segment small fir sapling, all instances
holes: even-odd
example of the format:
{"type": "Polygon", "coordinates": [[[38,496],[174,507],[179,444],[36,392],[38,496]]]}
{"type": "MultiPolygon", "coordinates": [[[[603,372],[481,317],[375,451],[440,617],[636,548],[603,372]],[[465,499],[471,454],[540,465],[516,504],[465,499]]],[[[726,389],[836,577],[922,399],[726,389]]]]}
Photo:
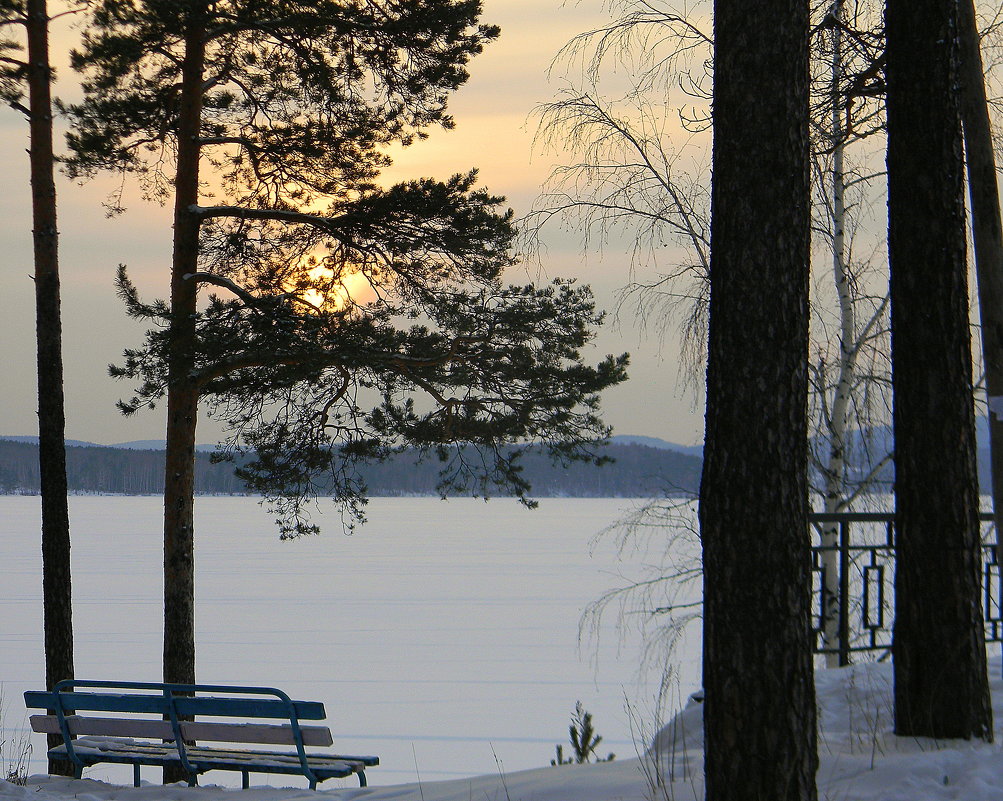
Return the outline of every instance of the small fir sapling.
{"type": "Polygon", "coordinates": [[[562,744],[556,744],[556,758],[550,761],[552,766],[568,764],[584,764],[589,762],[592,756],[596,762],[606,762],[615,760],[615,754],[609,753],[606,758],[599,757],[596,750],[603,738],[596,734],[592,721],[592,714],[584,710],[583,704],[579,700],[576,704],[576,709],[569,727],[569,732],[573,755],[565,759],[562,744]]]}

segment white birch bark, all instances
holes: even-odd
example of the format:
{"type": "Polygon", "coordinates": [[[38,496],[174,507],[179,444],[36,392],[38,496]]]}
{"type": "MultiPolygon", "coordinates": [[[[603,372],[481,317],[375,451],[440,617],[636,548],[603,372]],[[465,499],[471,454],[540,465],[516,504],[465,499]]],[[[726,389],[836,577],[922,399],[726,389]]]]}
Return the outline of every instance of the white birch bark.
{"type": "MultiPolygon", "coordinates": [[[[833,276],[838,302],[840,325],[839,357],[835,390],[828,427],[829,431],[828,456],[824,472],[824,512],[829,514],[842,511],[845,505],[846,434],[849,422],[850,394],[853,386],[856,355],[854,305],[846,261],[845,234],[845,189],[843,166],[845,144],[843,110],[840,93],[842,0],[834,0],[831,11],[834,21],[832,29],[833,42],[831,68],[831,141],[833,150],[831,176],[832,204],[831,219],[833,276]]],[[[826,649],[836,649],[839,643],[839,531],[837,523],[825,525],[821,532],[823,583],[821,622],[823,644],[826,649]]],[[[838,651],[825,654],[827,668],[841,664],[838,651]]]]}

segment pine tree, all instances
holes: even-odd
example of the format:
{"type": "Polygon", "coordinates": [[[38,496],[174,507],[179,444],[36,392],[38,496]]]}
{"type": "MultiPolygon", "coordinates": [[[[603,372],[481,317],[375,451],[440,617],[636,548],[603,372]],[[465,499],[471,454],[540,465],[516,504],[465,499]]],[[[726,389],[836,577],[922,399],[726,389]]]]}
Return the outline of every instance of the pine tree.
{"type": "Polygon", "coordinates": [[[322,473],[351,517],[363,520],[364,490],[354,466],[411,445],[442,461],[442,491],[459,488],[486,494],[497,484],[528,492],[509,442],[542,440],[557,459],[593,458],[588,443],[608,433],[597,415],[599,391],[624,379],[626,356],[586,366],[579,355],[600,320],[588,289],[564,282],[541,288],[505,286],[501,272],[511,264],[512,215],[467,172],[442,181],[423,178],[384,188],[377,183],[391,145],[407,145],[436,126],[452,127],[445,100],[467,77],[466,64],[499,30],[479,23],[480,3],[475,0],[433,0],[389,5],[365,0],[115,1],[97,2],[74,66],[84,73],[85,101],[68,109],[74,124],[69,165],[76,176],[105,169],[137,174],[149,197],[174,204],[174,248],[170,300],[143,303],[123,268],[118,284],[130,314],[155,323],[142,346],[129,352],[113,374],[142,381],[126,413],[166,398],[168,420],[165,513],[165,680],[187,682],[194,680],[192,467],[199,399],[230,428],[227,455],[252,454],[240,471],[250,487],[271,499],[285,537],[316,531],[306,508],[322,473]],[[213,288],[204,306],[198,302],[201,287],[213,288]]]}
{"type": "Polygon", "coordinates": [[[895,729],[898,735],[992,739],[993,730],[980,597],[981,556],[975,450],[963,189],[963,163],[959,100],[957,3],[947,0],[889,1],[886,8],[889,232],[896,487],[896,614],[894,627],[895,729]]]}
{"type": "MultiPolygon", "coordinates": [[[[49,18],[46,0],[3,0],[0,4],[0,28],[23,27],[26,58],[4,57],[0,71],[0,95],[14,108],[26,115],[29,125],[29,154],[33,220],[33,244],[36,318],[40,488],[42,512],[43,622],[47,688],[74,676],[69,520],[67,495],[61,311],[56,194],[54,176],[52,81],[48,39],[49,18]],[[23,105],[23,89],[27,88],[27,105],[23,105]]],[[[69,762],[50,763],[49,773],[68,775],[73,771],[69,762]]],[[[1,40],[0,54],[21,49],[15,40],[1,40]]],[[[58,735],[49,735],[49,747],[62,741],[58,735]]]]}
{"type": "Polygon", "coordinates": [[[812,801],[816,796],[816,718],[811,646],[807,463],[807,370],[809,235],[808,56],[808,7],[799,0],[783,0],[757,5],[755,14],[742,2],[719,0],[715,6],[714,129],[706,433],[699,509],[704,575],[704,708],[706,795],[707,801],[812,801]]]}

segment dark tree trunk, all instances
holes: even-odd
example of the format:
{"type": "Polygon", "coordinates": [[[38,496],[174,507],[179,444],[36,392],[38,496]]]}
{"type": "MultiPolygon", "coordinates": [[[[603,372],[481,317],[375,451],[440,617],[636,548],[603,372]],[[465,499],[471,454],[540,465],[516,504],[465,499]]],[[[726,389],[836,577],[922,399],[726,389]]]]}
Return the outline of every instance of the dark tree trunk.
{"type": "Polygon", "coordinates": [[[165,489],[165,577],[164,681],[176,683],[195,683],[194,601],[194,478],[198,391],[189,376],[195,347],[196,282],[187,277],[197,272],[199,225],[190,208],[198,203],[201,104],[204,51],[203,35],[197,12],[193,12],[187,33],[178,135],[178,159],[175,186],[174,245],[171,284],[171,356],[169,365],[165,489]]]}
{"type": "Polygon", "coordinates": [[[717,0],[715,7],[714,120],[710,321],[706,430],[700,509],[704,579],[704,664],[707,801],[810,801],[816,798],[816,719],[811,640],[807,481],[807,369],[809,242],[808,57],[808,7],[799,0],[772,0],[750,12],[747,2],[717,0]]]}
{"type": "MultiPolygon", "coordinates": [[[[177,173],[175,183],[174,237],[171,283],[171,347],[167,401],[166,457],[164,503],[164,631],[163,674],[165,683],[194,684],[196,679],[194,589],[194,504],[196,431],[198,407],[198,389],[190,378],[196,340],[197,282],[187,277],[197,272],[199,223],[190,210],[199,200],[200,125],[202,110],[204,51],[203,3],[193,3],[186,31],[178,133],[177,173]]],[[[165,783],[186,779],[180,768],[167,767],[163,770],[165,783]]]]}
{"type": "Polygon", "coordinates": [[[957,84],[958,45],[957,4],[951,0],[888,0],[886,8],[889,219],[889,243],[895,438],[897,555],[894,643],[895,729],[899,735],[991,739],[992,725],[980,604],[980,550],[964,219],[962,142],[957,84]]]}
{"type": "MultiPolygon", "coordinates": [[[[40,477],[42,510],[43,603],[46,686],[50,688],[60,680],[74,677],[71,590],[70,547],[64,434],[65,430],[56,200],[54,169],[47,0],[29,0],[26,4],[30,141],[30,177],[32,194],[37,353],[40,477]]],[[[49,764],[49,773],[72,775],[70,763],[60,762],[49,764]]],[[[49,735],[49,747],[61,743],[60,735],[49,735]]]]}
{"type": "MultiPolygon", "coordinates": [[[[997,531],[1003,531],[1003,403],[1003,235],[994,150],[977,25],[973,0],[959,0],[959,36],[961,51],[962,116],[972,219],[974,250],[980,311],[982,351],[990,409],[988,419],[990,436],[992,492],[997,531]]],[[[998,539],[998,562],[1003,565],[1003,538],[998,539]]]]}

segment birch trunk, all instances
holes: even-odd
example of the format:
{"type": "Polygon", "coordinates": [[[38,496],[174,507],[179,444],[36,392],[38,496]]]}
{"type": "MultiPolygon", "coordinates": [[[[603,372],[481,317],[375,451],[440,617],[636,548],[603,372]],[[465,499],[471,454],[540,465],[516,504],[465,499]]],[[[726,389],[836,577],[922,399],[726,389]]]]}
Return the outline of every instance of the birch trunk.
{"type": "MultiPolygon", "coordinates": [[[[824,479],[824,512],[831,514],[843,511],[845,499],[846,436],[849,423],[849,401],[854,379],[856,353],[854,307],[845,257],[845,193],[844,170],[845,132],[842,97],[840,91],[843,5],[841,0],[836,0],[830,9],[835,21],[833,28],[833,51],[831,67],[831,138],[833,157],[831,177],[832,195],[832,264],[834,283],[837,293],[840,321],[839,357],[837,379],[829,424],[829,450],[824,479]]],[[[840,623],[839,618],[840,559],[837,548],[839,544],[839,530],[837,524],[828,524],[821,531],[823,574],[822,633],[824,646],[831,649],[839,646],[840,623]]],[[[849,661],[840,651],[825,654],[826,667],[836,667],[849,661]]]]}

